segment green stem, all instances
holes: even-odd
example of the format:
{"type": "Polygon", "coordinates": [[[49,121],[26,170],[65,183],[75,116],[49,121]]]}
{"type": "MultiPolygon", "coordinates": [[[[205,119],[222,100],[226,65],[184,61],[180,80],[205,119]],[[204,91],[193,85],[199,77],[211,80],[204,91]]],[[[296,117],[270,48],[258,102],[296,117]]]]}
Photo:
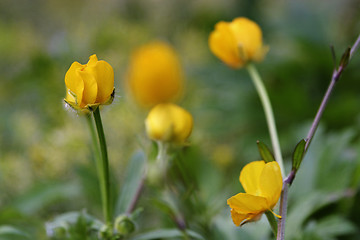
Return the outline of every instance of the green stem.
{"type": "Polygon", "coordinates": [[[168,146],[168,144],[164,142],[160,141],[157,141],[158,146],[158,150],[157,159],[156,157],[157,164],[164,178],[165,178],[168,164],[168,158],[169,158],[167,154],[168,146]]]}
{"type": "Polygon", "coordinates": [[[182,231],[183,235],[183,239],[186,240],[190,240],[190,238],[185,229],[182,231]]]}
{"type": "Polygon", "coordinates": [[[101,194],[103,210],[104,217],[107,224],[111,225],[112,218],[111,214],[110,197],[110,188],[109,167],[107,149],[107,147],[103,128],[99,109],[98,107],[93,113],[95,121],[100,146],[101,156],[97,158],[97,167],[99,178],[101,194]]]}
{"type": "Polygon", "coordinates": [[[277,132],[276,127],[274,116],[269,97],[268,96],[267,92],[259,74],[253,64],[248,64],[247,69],[254,84],[261,100],[263,106],[270,135],[274,152],[275,158],[278,163],[280,167],[283,178],[285,175],[283,161],[277,132]]]}
{"type": "MultiPolygon", "coordinates": [[[[87,113],[86,118],[89,128],[90,132],[92,141],[93,149],[95,155],[95,159],[96,159],[100,159],[101,157],[99,148],[98,141],[94,124],[90,114],[88,114],[87,113]]],[[[96,160],[96,164],[98,161],[96,160]]]]}

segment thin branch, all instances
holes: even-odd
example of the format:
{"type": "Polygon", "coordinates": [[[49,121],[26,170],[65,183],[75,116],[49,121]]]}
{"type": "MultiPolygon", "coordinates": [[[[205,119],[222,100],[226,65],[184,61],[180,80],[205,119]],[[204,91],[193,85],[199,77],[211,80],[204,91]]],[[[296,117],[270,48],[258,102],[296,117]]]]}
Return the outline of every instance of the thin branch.
{"type": "Polygon", "coordinates": [[[351,59],[354,53],[358,48],[360,45],[360,33],[356,41],[352,47],[350,53],[350,59],[351,59]]]}
{"type": "Polygon", "coordinates": [[[288,189],[289,185],[284,181],[284,183],[280,201],[280,209],[279,214],[280,214],[282,218],[278,220],[278,227],[277,236],[277,240],[284,240],[285,232],[285,223],[287,211],[287,204],[288,193],[288,189]],[[282,207],[285,206],[286,206],[286,207],[282,207]]]}
{"type": "MultiPolygon", "coordinates": [[[[335,85],[338,81],[340,79],[341,75],[346,67],[346,65],[340,65],[337,70],[336,68],[335,68],[332,75],[332,78],[330,82],[329,86],[324,96],[319,108],[312,125],[308,133],[306,140],[307,142],[305,147],[305,151],[307,150],[311,142],[316,130],[318,126],[323,113],[329,100],[330,96],[333,91],[335,85]]],[[[360,43],[360,35],[359,35],[356,41],[350,50],[349,60],[347,61],[350,61],[353,55],[355,50],[359,47],[360,43]]]]}
{"type": "MultiPolygon", "coordinates": [[[[306,138],[305,153],[306,153],[313,138],[323,113],[328,103],[331,93],[332,93],[336,83],[337,83],[347,65],[341,63],[339,67],[334,69],[332,76],[331,81],[327,90],[324,96],[314,120],[306,138]]],[[[295,172],[291,171],[288,176],[284,179],[283,184],[283,188],[281,196],[280,205],[280,214],[282,217],[278,223],[278,229],[277,240],[284,240],[285,230],[285,225],[287,209],[288,188],[295,177],[295,172]]],[[[350,61],[354,53],[358,48],[360,44],[360,34],[356,41],[350,50],[348,58],[346,62],[350,61]]]]}

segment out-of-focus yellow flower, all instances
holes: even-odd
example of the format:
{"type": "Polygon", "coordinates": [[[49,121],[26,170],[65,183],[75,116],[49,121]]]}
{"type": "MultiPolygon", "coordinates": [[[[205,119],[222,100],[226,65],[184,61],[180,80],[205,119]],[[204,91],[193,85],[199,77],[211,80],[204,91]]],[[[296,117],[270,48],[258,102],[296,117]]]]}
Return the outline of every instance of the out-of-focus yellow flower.
{"type": "Polygon", "coordinates": [[[159,104],[152,108],[147,117],[145,121],[146,128],[147,134],[151,139],[158,141],[170,142],[179,143],[179,144],[184,143],[191,133],[193,125],[193,119],[190,113],[184,109],[174,104],[168,103],[166,104],[159,104]]]}
{"type": "Polygon", "coordinates": [[[246,193],[240,193],[228,199],[227,202],[231,209],[231,214],[233,221],[236,226],[242,225],[248,222],[259,220],[262,214],[267,211],[272,209],[277,203],[281,193],[283,183],[280,168],[276,161],[266,163],[263,161],[255,161],[246,165],[241,171],[239,179],[246,193]]]}
{"type": "Polygon", "coordinates": [[[213,148],[212,157],[213,160],[219,167],[224,168],[228,167],[234,160],[234,150],[230,145],[224,144],[220,144],[222,145],[218,145],[213,148]]]}
{"type": "Polygon", "coordinates": [[[114,74],[112,66],[104,61],[98,60],[95,54],[90,57],[88,63],[84,65],[77,62],[73,63],[65,75],[66,93],[65,102],[75,109],[78,110],[94,110],[98,105],[105,104],[109,104],[112,102],[114,95],[114,74]]]}
{"type": "Polygon", "coordinates": [[[262,39],[262,32],[259,26],[254,22],[244,17],[234,18],[232,22],[219,21],[215,26],[215,30],[209,35],[209,46],[214,55],[233,68],[240,68],[250,61],[261,61],[268,50],[268,46],[263,46],[262,39]]]}
{"type": "Polygon", "coordinates": [[[160,103],[170,102],[176,99],[181,93],[183,86],[183,72],[177,55],[170,45],[162,42],[152,42],[137,49],[132,55],[127,77],[129,86],[133,96],[139,104],[145,107],[151,107],[160,103]]]}

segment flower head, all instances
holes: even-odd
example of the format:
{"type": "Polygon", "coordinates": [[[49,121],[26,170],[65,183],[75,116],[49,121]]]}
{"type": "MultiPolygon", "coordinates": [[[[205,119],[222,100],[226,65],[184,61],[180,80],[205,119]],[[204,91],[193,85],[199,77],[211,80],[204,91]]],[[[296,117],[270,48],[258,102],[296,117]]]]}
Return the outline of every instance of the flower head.
{"type": "Polygon", "coordinates": [[[136,101],[142,106],[147,107],[151,107],[160,103],[170,102],[180,95],[183,87],[183,75],[181,66],[177,54],[170,45],[162,42],[152,42],[137,49],[132,55],[128,72],[128,81],[131,92],[136,101]]]}
{"type": "Polygon", "coordinates": [[[215,55],[228,65],[234,68],[240,68],[248,62],[251,61],[261,61],[268,50],[268,48],[262,44],[262,32],[259,26],[254,22],[244,17],[234,18],[232,22],[219,21],[215,26],[215,30],[209,35],[209,46],[214,55],[215,55]]]}
{"type": "Polygon", "coordinates": [[[255,161],[246,165],[241,171],[239,179],[246,193],[240,193],[228,199],[227,202],[231,209],[231,214],[234,224],[237,226],[253,221],[259,220],[262,214],[268,210],[271,210],[276,204],[280,196],[283,182],[279,165],[276,161],[266,163],[263,161],[255,161]]]}
{"type": "Polygon", "coordinates": [[[113,101],[114,85],[114,74],[112,66],[104,61],[98,60],[95,54],[90,57],[88,63],[83,65],[77,62],[73,63],[65,75],[66,93],[65,102],[75,109],[78,110],[92,110],[102,104],[109,104],[113,101]]]}
{"type": "Polygon", "coordinates": [[[166,104],[159,104],[152,108],[147,117],[145,121],[146,128],[147,134],[151,139],[158,141],[180,143],[184,143],[191,133],[193,125],[193,119],[190,113],[184,109],[174,104],[168,103],[166,104]]]}

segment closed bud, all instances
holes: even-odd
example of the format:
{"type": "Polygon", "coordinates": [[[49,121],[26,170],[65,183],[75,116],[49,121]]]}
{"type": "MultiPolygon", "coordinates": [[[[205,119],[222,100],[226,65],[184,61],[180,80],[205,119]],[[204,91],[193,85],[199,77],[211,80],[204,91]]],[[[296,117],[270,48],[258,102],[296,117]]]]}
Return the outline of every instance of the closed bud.
{"type": "Polygon", "coordinates": [[[100,230],[99,235],[100,235],[100,239],[105,239],[105,240],[109,239],[113,236],[113,232],[111,228],[107,225],[103,225],[100,230]]]}
{"type": "Polygon", "coordinates": [[[114,74],[113,69],[109,63],[97,59],[95,54],[90,57],[88,63],[83,65],[77,62],[73,63],[65,75],[66,93],[65,102],[71,107],[76,110],[83,111],[93,111],[100,105],[111,103],[114,97],[114,74]]]}
{"type": "Polygon", "coordinates": [[[149,138],[157,141],[170,142],[181,144],[184,143],[191,133],[193,125],[193,119],[190,113],[184,109],[174,104],[169,103],[165,104],[159,104],[154,107],[150,112],[147,117],[145,122],[147,134],[149,138]]]}
{"type": "Polygon", "coordinates": [[[122,235],[127,235],[133,232],[134,232],[135,228],[135,224],[134,223],[128,216],[124,215],[121,215],[117,217],[115,221],[115,228],[118,233],[122,235]]]}

